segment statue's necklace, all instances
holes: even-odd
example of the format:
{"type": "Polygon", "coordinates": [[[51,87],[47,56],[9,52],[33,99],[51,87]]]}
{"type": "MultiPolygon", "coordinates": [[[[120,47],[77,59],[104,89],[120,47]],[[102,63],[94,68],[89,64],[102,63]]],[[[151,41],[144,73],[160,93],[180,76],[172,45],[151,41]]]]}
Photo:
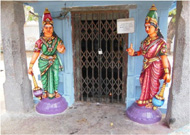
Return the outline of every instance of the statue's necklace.
{"type": "Polygon", "coordinates": [[[152,37],[147,37],[145,41],[145,44],[148,45],[150,44],[150,42],[156,39],[158,39],[158,36],[153,37],[151,38],[152,37]]]}
{"type": "Polygon", "coordinates": [[[53,37],[54,36],[50,37],[45,37],[41,38],[43,43],[45,44],[48,50],[48,52],[51,52],[53,50],[56,43],[57,42],[57,38],[53,37]],[[52,46],[52,42],[54,38],[55,38],[55,40],[52,46]]]}

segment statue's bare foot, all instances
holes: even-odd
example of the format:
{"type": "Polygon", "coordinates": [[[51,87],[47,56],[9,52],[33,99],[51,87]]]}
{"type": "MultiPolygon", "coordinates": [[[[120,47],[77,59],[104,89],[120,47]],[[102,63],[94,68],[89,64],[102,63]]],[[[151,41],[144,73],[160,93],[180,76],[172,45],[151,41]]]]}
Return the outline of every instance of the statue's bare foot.
{"type": "Polygon", "coordinates": [[[42,96],[42,98],[47,98],[48,97],[48,93],[46,91],[42,96]]]}
{"type": "Polygon", "coordinates": [[[57,92],[55,92],[55,98],[58,98],[62,96],[57,92]]]}
{"type": "Polygon", "coordinates": [[[153,106],[153,104],[151,103],[149,103],[144,107],[148,108],[152,108],[153,106]]]}
{"type": "Polygon", "coordinates": [[[139,99],[139,100],[134,101],[136,102],[138,106],[145,106],[146,104],[144,101],[139,99]]]}

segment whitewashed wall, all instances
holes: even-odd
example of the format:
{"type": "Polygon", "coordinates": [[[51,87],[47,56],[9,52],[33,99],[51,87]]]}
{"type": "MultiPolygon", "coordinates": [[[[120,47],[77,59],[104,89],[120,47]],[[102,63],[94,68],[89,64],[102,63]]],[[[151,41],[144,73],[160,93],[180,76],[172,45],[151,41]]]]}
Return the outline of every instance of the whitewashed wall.
{"type": "Polygon", "coordinates": [[[26,22],[24,25],[24,29],[25,41],[25,45],[26,51],[32,51],[34,47],[35,42],[39,39],[39,23],[37,22],[26,22]]]}

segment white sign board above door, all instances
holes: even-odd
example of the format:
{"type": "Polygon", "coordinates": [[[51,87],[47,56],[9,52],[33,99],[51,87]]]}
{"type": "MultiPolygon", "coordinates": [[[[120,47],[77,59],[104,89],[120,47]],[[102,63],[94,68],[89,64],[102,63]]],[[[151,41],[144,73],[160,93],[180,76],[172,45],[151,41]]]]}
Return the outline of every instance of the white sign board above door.
{"type": "Polygon", "coordinates": [[[117,19],[117,32],[118,34],[122,34],[133,33],[134,31],[134,18],[125,18],[121,19],[117,19]]]}

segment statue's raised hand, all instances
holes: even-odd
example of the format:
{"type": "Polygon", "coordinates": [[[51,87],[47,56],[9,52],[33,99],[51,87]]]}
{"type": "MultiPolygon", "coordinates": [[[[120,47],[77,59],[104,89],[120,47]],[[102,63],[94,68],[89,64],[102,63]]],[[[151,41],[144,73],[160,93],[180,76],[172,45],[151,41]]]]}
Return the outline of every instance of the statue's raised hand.
{"type": "Polygon", "coordinates": [[[132,42],[130,48],[126,49],[126,50],[131,57],[132,55],[133,57],[134,53],[133,45],[132,42]]]}
{"type": "Polygon", "coordinates": [[[66,49],[63,43],[58,43],[57,49],[59,53],[64,53],[66,49]]]}

